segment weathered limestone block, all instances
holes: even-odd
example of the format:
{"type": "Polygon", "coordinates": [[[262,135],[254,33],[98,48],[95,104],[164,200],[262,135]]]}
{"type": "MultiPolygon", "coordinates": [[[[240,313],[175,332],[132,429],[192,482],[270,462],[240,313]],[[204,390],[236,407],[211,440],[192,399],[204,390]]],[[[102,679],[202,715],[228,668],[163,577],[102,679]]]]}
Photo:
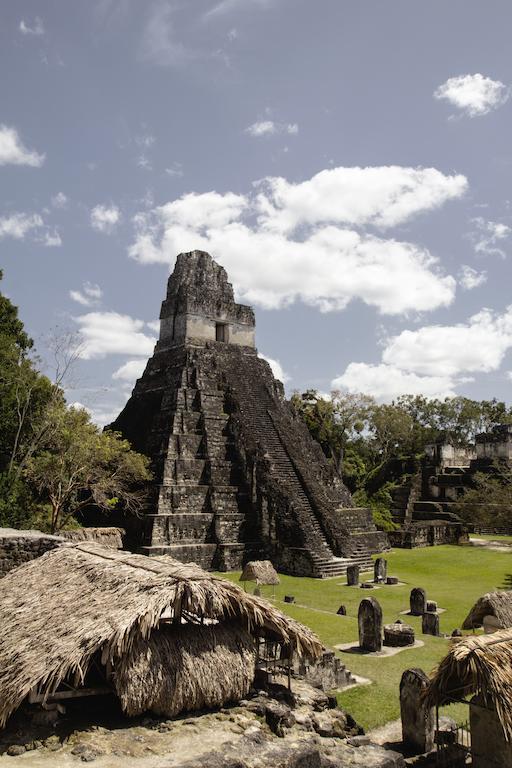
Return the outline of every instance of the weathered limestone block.
{"type": "Polygon", "coordinates": [[[426,609],[426,593],[424,589],[420,588],[415,588],[411,590],[410,597],[410,612],[412,615],[419,616],[423,615],[426,609]]]}
{"type": "Polygon", "coordinates": [[[402,647],[412,645],[414,645],[415,640],[415,636],[413,627],[402,623],[396,623],[384,625],[384,645],[391,647],[402,647]]]}
{"type": "Polygon", "coordinates": [[[374,581],[377,583],[382,583],[386,580],[387,572],[387,559],[378,557],[374,562],[374,581]]]}
{"type": "Polygon", "coordinates": [[[428,635],[439,636],[440,633],[439,628],[439,616],[437,613],[429,612],[424,612],[422,619],[422,633],[428,635]]]}
{"type": "Polygon", "coordinates": [[[437,607],[438,609],[437,602],[435,601],[427,600],[426,603],[426,611],[429,612],[437,612],[437,607]]]}
{"type": "Polygon", "coordinates": [[[347,568],[347,586],[355,586],[359,584],[359,576],[360,570],[358,565],[349,565],[347,568]]]}
{"type": "Polygon", "coordinates": [[[359,645],[361,649],[370,652],[382,651],[382,608],[375,598],[371,597],[363,599],[360,603],[358,613],[359,645]]]}
{"type": "Polygon", "coordinates": [[[399,581],[398,577],[391,576],[387,576],[386,580],[386,584],[389,585],[396,585],[400,582],[399,581]]]}
{"type": "Polygon", "coordinates": [[[402,738],[404,745],[412,754],[421,754],[431,751],[434,746],[434,735],[435,725],[434,708],[426,706],[423,695],[429,684],[429,679],[423,670],[416,668],[404,670],[400,684],[400,705],[402,728],[402,738]]]}
{"type": "Polygon", "coordinates": [[[337,615],[339,615],[346,616],[347,614],[346,606],[342,604],[338,609],[337,611],[337,615]]]}

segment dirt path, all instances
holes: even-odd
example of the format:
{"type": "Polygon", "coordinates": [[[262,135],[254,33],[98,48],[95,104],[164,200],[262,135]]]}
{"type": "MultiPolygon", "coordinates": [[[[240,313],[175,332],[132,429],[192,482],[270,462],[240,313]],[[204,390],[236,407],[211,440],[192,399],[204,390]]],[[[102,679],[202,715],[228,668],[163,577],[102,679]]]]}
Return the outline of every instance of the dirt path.
{"type": "Polygon", "coordinates": [[[498,540],[492,540],[482,539],[475,536],[470,536],[470,545],[476,547],[482,548],[494,551],[505,552],[512,553],[512,542],[505,542],[498,540]]]}

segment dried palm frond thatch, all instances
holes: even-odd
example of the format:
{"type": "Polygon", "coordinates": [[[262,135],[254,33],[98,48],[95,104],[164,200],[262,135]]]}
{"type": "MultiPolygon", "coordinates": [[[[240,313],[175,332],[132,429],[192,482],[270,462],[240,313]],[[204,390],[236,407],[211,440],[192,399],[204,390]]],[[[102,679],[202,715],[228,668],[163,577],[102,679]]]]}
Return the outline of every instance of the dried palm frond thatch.
{"type": "Polygon", "coordinates": [[[158,715],[172,717],[183,711],[214,707],[243,698],[248,694],[254,675],[256,656],[254,638],[239,625],[230,622],[226,624],[196,626],[186,625],[179,627],[169,626],[154,630],[147,642],[139,635],[126,655],[122,657],[115,675],[115,687],[123,709],[131,717],[149,710],[158,715]]]}
{"type": "Polygon", "coordinates": [[[512,629],[504,629],[488,635],[470,636],[454,642],[453,646],[434,672],[427,693],[427,700],[432,705],[441,705],[454,698],[459,699],[471,694],[479,693],[482,697],[485,705],[495,709],[504,731],[507,741],[512,741],[512,700],[510,694],[512,683],[512,629]]]}
{"type": "Polygon", "coordinates": [[[182,564],[168,557],[149,557],[108,549],[93,542],[64,545],[12,571],[0,581],[0,727],[36,685],[44,696],[51,695],[65,679],[75,686],[82,685],[93,655],[100,652],[102,665],[112,665],[115,673],[120,661],[138,639],[147,640],[162,621],[173,622],[179,626],[187,621],[196,624],[233,621],[253,635],[266,635],[289,647],[300,656],[316,658],[322,653],[322,645],[313,632],[276,609],[266,601],[245,593],[239,586],[205,572],[195,564],[182,564]]]}
{"type": "Polygon", "coordinates": [[[482,626],[484,617],[488,615],[493,616],[497,619],[502,628],[512,627],[512,591],[498,591],[485,594],[477,601],[464,621],[462,625],[464,629],[471,629],[482,626]]]}
{"type": "Polygon", "coordinates": [[[75,542],[92,541],[114,549],[123,549],[123,537],[125,532],[122,528],[114,527],[91,527],[89,528],[80,528],[72,530],[60,531],[58,535],[69,541],[75,542]]]}
{"type": "Polygon", "coordinates": [[[267,560],[255,560],[247,563],[244,568],[240,577],[240,581],[254,581],[260,585],[276,585],[280,584],[280,579],[271,561],[267,560]]]}

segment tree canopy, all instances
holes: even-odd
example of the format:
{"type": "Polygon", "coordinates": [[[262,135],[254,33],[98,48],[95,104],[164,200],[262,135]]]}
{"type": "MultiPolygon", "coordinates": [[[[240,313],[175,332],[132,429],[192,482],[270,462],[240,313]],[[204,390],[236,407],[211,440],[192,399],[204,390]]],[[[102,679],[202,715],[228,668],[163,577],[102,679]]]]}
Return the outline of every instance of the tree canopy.
{"type": "Polygon", "coordinates": [[[142,488],[150,477],[147,459],[131,450],[129,444],[114,433],[102,433],[86,411],[67,407],[62,386],[64,377],[73,359],[73,352],[64,354],[53,381],[39,372],[33,352],[33,343],[25,331],[17,309],[8,298],[0,293],[0,525],[16,527],[40,526],[54,531],[71,522],[75,514],[91,503],[106,511],[119,503],[127,512],[138,513],[143,502],[142,488]]]}
{"type": "MultiPolygon", "coordinates": [[[[302,393],[294,392],[290,403],[304,420],[313,436],[320,444],[327,458],[331,461],[354,496],[354,502],[372,508],[377,523],[385,528],[393,527],[389,511],[392,505],[391,491],[404,482],[414,463],[423,454],[427,444],[443,440],[466,446],[471,444],[476,434],[488,431],[498,424],[512,423],[512,409],[496,399],[477,401],[462,397],[430,399],[420,395],[404,395],[389,403],[379,403],[371,397],[360,394],[333,392],[327,398],[312,389],[302,393]]],[[[498,493],[496,486],[491,486],[494,492],[498,493]]]]}

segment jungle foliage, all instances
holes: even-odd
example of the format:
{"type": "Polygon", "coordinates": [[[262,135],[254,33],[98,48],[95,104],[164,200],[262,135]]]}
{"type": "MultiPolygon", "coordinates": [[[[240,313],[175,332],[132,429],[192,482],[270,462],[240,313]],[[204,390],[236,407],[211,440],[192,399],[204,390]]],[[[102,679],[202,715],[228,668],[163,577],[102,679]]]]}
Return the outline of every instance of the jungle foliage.
{"type": "Polygon", "coordinates": [[[69,407],[66,403],[62,384],[75,356],[73,347],[61,347],[54,382],[40,372],[32,341],[25,330],[17,309],[8,298],[0,293],[0,526],[21,528],[38,527],[53,532],[73,523],[74,515],[92,503],[105,511],[119,505],[128,512],[138,512],[143,502],[141,486],[150,476],[147,459],[131,450],[129,444],[114,433],[101,432],[85,410],[69,407]]]}
{"type": "MultiPolygon", "coordinates": [[[[333,391],[328,398],[313,390],[309,390],[303,393],[295,392],[291,398],[291,404],[304,420],[312,435],[320,444],[326,456],[334,465],[354,497],[355,504],[371,507],[377,525],[387,531],[394,527],[390,513],[393,490],[404,483],[417,468],[426,445],[443,439],[459,445],[469,445],[476,434],[489,431],[498,424],[512,423],[512,409],[499,400],[477,401],[462,397],[431,399],[418,395],[402,395],[389,404],[382,404],[366,395],[333,391]]],[[[478,488],[474,490],[475,499],[482,498],[491,491],[503,501],[503,482],[494,477],[484,479],[478,477],[478,488]]],[[[475,500],[475,515],[478,508],[475,500]]]]}

